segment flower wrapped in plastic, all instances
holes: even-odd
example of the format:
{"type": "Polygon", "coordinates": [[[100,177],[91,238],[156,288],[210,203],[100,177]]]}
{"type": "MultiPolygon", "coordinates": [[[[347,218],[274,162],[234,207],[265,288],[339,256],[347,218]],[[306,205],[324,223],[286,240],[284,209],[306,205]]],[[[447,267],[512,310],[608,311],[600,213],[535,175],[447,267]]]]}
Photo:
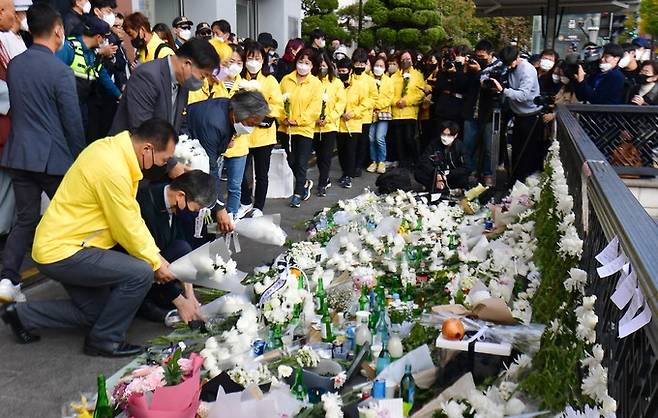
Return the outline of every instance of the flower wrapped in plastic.
{"type": "Polygon", "coordinates": [[[179,140],[175,148],[174,157],[181,163],[194,169],[200,170],[206,173],[209,173],[209,158],[205,150],[199,140],[190,138],[186,135],[180,135],[179,140]]]}

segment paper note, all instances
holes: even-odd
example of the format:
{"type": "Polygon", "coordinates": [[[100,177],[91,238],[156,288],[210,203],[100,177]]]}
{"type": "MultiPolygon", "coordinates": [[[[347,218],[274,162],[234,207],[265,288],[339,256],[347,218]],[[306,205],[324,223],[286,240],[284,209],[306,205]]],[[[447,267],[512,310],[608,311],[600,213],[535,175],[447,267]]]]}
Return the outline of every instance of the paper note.
{"type": "Polygon", "coordinates": [[[618,237],[615,236],[603,250],[595,257],[598,262],[603,265],[609,264],[613,260],[617,258],[619,254],[619,242],[618,237]]]}
{"type": "Polygon", "coordinates": [[[637,287],[637,279],[634,270],[628,274],[620,278],[617,285],[617,289],[611,297],[611,299],[620,310],[624,308],[630,301],[633,296],[637,287]]]}
{"type": "Polygon", "coordinates": [[[618,257],[606,264],[596,269],[599,277],[604,278],[610,276],[615,273],[619,271],[623,267],[627,260],[625,254],[621,253],[618,257]]]}
{"type": "Polygon", "coordinates": [[[634,290],[634,294],[630,304],[626,312],[620,320],[618,325],[620,329],[628,323],[635,315],[644,303],[644,297],[642,293],[641,289],[637,288],[634,290]]]}
{"type": "Polygon", "coordinates": [[[619,338],[623,338],[633,333],[641,328],[650,322],[652,314],[650,309],[645,301],[642,312],[631,320],[624,324],[619,326],[619,338]]]}

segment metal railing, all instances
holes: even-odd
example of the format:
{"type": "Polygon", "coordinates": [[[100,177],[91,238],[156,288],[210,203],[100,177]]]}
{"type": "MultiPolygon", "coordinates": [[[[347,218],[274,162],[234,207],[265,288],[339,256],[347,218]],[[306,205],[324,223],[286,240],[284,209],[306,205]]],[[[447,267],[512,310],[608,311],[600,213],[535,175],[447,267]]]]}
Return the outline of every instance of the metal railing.
{"type": "MultiPolygon", "coordinates": [[[[596,336],[607,352],[604,363],[609,369],[608,390],[618,403],[617,417],[624,418],[658,417],[658,298],[658,225],[647,213],[623,182],[605,154],[588,135],[589,121],[597,119],[596,112],[602,112],[608,115],[624,113],[625,119],[630,120],[634,117],[627,106],[622,106],[623,112],[616,106],[561,105],[557,109],[557,136],[561,146],[560,151],[570,192],[574,199],[574,210],[579,231],[584,241],[584,250],[581,267],[588,272],[588,293],[597,295],[596,313],[599,317],[596,336]],[[620,244],[636,273],[639,284],[651,310],[653,318],[649,324],[624,339],[619,339],[617,325],[624,312],[616,307],[610,298],[616,287],[619,274],[603,279],[599,277],[595,269],[599,266],[594,258],[615,235],[619,238],[620,244]]],[[[635,107],[644,119],[650,114],[658,125],[658,110],[648,110],[635,107]]]]}

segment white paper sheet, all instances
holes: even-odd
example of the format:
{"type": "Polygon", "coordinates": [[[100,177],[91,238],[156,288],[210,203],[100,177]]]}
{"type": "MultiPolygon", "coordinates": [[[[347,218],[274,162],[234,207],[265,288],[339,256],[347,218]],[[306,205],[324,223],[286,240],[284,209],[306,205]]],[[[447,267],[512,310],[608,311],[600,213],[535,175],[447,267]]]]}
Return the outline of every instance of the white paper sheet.
{"type": "Polygon", "coordinates": [[[616,235],[609,243],[595,258],[600,264],[605,265],[609,263],[618,257],[619,253],[619,241],[616,235]]]}
{"type": "Polygon", "coordinates": [[[637,288],[634,290],[634,294],[630,304],[627,310],[620,320],[619,323],[619,328],[627,324],[635,315],[644,303],[644,297],[642,293],[641,289],[637,288]]]}
{"type": "Polygon", "coordinates": [[[596,269],[599,277],[603,278],[608,277],[622,269],[624,265],[627,261],[626,255],[622,252],[619,256],[608,263],[596,269]]]}
{"type": "Polygon", "coordinates": [[[641,328],[650,322],[652,317],[652,313],[645,300],[642,312],[631,320],[624,324],[619,326],[619,338],[623,338],[633,333],[641,328]]]}
{"type": "Polygon", "coordinates": [[[412,373],[420,372],[426,369],[435,367],[432,360],[429,348],[426,344],[408,353],[401,358],[392,363],[377,376],[377,379],[383,380],[387,380],[395,382],[400,382],[405,372],[405,366],[409,363],[412,367],[412,373]]]}
{"type": "Polygon", "coordinates": [[[281,246],[285,244],[286,234],[280,226],[281,214],[274,214],[255,218],[245,218],[238,220],[235,224],[235,232],[240,235],[260,243],[281,246]]]}
{"type": "Polygon", "coordinates": [[[630,274],[620,277],[617,286],[616,290],[611,297],[611,299],[620,310],[624,308],[628,304],[632,298],[637,287],[637,280],[636,275],[633,270],[630,274]]]}

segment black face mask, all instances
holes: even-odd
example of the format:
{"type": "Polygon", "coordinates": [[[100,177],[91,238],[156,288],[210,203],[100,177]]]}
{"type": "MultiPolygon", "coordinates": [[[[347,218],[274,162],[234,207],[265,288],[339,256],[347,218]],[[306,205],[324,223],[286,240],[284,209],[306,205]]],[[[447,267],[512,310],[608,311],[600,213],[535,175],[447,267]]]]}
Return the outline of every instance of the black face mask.
{"type": "MultiPolygon", "coordinates": [[[[147,169],[142,169],[142,173],[145,179],[152,181],[165,181],[167,178],[168,168],[168,164],[163,164],[165,165],[160,166],[153,164],[151,168],[147,169]]],[[[145,164],[143,154],[142,156],[142,168],[145,164]]],[[[154,152],[155,151],[151,150],[152,154],[152,161],[154,161],[154,152]]]]}
{"type": "Polygon", "coordinates": [[[429,73],[433,72],[436,69],[437,65],[438,64],[434,64],[428,63],[430,64],[425,64],[425,66],[424,67],[426,72],[429,73]]]}
{"type": "Polygon", "coordinates": [[[484,59],[476,59],[476,61],[482,70],[488,66],[488,60],[484,59]]]}
{"type": "Polygon", "coordinates": [[[138,37],[132,40],[131,39],[131,43],[134,48],[138,50],[143,48],[145,44],[145,43],[144,39],[138,36],[138,37]]]}
{"type": "Polygon", "coordinates": [[[638,82],[641,84],[647,84],[648,82],[648,78],[651,77],[644,74],[639,74],[637,77],[638,82]]]}
{"type": "Polygon", "coordinates": [[[339,73],[338,75],[339,79],[345,83],[348,82],[350,75],[349,73],[339,73]]]}
{"type": "Polygon", "coordinates": [[[365,69],[364,67],[354,67],[353,71],[355,75],[359,76],[360,75],[364,73],[365,69]]]}

